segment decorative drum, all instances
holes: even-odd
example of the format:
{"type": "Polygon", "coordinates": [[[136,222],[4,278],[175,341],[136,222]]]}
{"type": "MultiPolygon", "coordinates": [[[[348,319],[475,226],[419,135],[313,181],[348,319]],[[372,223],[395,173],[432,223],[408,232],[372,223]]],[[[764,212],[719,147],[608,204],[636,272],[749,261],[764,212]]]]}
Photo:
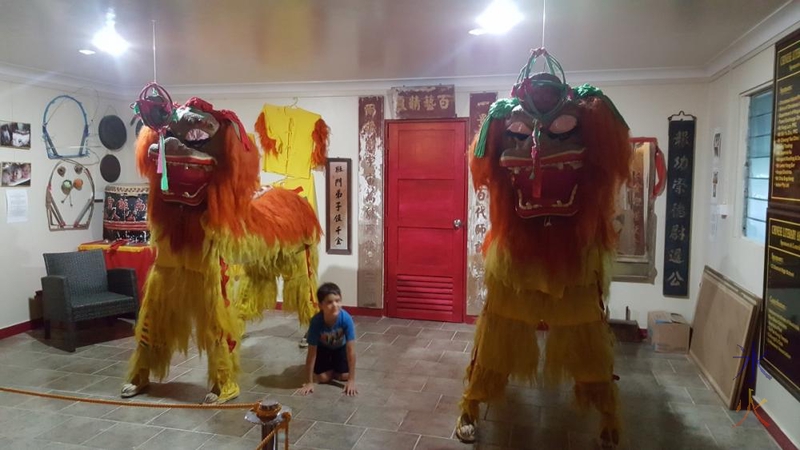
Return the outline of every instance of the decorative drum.
{"type": "Polygon", "coordinates": [[[107,240],[127,239],[131,243],[148,243],[150,235],[147,222],[147,208],[149,188],[148,184],[111,184],[106,187],[105,192],[103,238],[107,240]]]}

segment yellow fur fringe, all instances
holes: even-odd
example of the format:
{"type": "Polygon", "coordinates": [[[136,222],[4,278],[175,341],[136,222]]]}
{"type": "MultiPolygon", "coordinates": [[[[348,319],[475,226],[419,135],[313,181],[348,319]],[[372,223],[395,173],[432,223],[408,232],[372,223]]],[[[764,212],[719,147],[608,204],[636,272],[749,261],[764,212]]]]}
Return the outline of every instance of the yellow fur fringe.
{"type": "Polygon", "coordinates": [[[189,339],[193,337],[200,352],[209,352],[210,363],[209,378],[213,381],[218,378],[218,367],[227,376],[235,377],[238,373],[238,355],[232,355],[228,350],[228,338],[236,342],[235,354],[241,341],[241,328],[238,323],[235,305],[226,306],[222,295],[219,256],[206,244],[205,251],[189,252],[174,254],[166,247],[159,248],[157,259],[150,271],[145,286],[145,293],[136,327],[136,336],[139,347],[130,367],[128,376],[131,380],[142,369],[149,369],[152,375],[158,379],[164,379],[168,373],[171,357],[177,351],[187,353],[189,345],[189,339]]]}
{"type": "Polygon", "coordinates": [[[264,310],[276,308],[277,299],[277,279],[282,276],[284,283],[282,297],[284,310],[297,313],[301,325],[307,325],[317,310],[314,295],[317,285],[318,250],[317,243],[312,241],[295,243],[277,242],[271,245],[255,234],[235,238],[229,234],[217,233],[213,237],[225,261],[242,265],[244,273],[237,282],[233,300],[237,307],[241,319],[249,321],[261,319],[264,310]]]}
{"type": "Polygon", "coordinates": [[[605,382],[603,383],[576,383],[574,389],[576,405],[582,410],[597,409],[601,414],[601,422],[603,426],[614,429],[619,430],[620,424],[617,413],[618,399],[618,390],[616,385],[612,382],[605,382]]]}
{"type": "Polygon", "coordinates": [[[616,402],[613,395],[613,336],[604,320],[601,300],[608,292],[609,256],[596,250],[587,251],[583,271],[561,279],[545,276],[547,272],[538,267],[514,265],[511,260],[493,245],[487,250],[485,283],[488,291],[484,310],[478,320],[475,338],[473,359],[467,370],[467,386],[461,402],[462,411],[477,419],[477,404],[502,398],[508,379],[513,378],[533,383],[538,381],[540,356],[536,333],[539,324],[542,320],[549,326],[543,371],[544,384],[552,386],[573,379],[581,386],[577,403],[597,407],[609,421],[616,420],[616,402]]]}

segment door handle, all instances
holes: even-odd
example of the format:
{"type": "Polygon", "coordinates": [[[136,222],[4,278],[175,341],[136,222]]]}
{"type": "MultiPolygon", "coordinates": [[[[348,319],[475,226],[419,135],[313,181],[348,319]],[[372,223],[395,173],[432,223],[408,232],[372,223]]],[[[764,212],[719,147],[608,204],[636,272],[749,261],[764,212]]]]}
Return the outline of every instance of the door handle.
{"type": "Polygon", "coordinates": [[[453,225],[454,229],[460,229],[461,225],[462,225],[462,221],[460,219],[456,219],[453,221],[453,225]]]}

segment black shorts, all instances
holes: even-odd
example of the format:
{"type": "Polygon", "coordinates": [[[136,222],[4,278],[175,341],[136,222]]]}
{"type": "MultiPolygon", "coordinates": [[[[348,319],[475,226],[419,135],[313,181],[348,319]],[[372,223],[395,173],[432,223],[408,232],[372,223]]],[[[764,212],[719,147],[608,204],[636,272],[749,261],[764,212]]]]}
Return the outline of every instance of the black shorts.
{"type": "Polygon", "coordinates": [[[331,370],[338,374],[350,373],[347,358],[346,346],[343,346],[337,349],[330,349],[321,345],[317,347],[316,358],[314,368],[314,373],[319,374],[327,372],[331,370]]]}

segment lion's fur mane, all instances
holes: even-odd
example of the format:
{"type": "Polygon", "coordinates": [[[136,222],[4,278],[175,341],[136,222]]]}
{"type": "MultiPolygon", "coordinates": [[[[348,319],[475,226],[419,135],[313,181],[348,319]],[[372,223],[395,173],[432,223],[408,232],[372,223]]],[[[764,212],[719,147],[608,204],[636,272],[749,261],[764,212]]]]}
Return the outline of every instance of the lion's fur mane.
{"type": "Polygon", "coordinates": [[[616,245],[617,236],[612,226],[616,198],[621,185],[629,176],[631,152],[628,129],[599,97],[591,97],[579,101],[579,125],[586,148],[584,167],[578,189],[579,212],[573,217],[551,217],[549,227],[543,218],[522,219],[515,212],[516,194],[507,170],[498,164],[503,149],[504,119],[494,119],[490,122],[484,157],[476,157],[470,152],[470,168],[475,188],[486,185],[489,189],[491,229],[484,243],[484,250],[495,241],[511,254],[511,260],[521,263],[540,262],[552,274],[574,273],[581,268],[583,252],[590,245],[598,246],[600,251],[612,251],[616,245]]]}

